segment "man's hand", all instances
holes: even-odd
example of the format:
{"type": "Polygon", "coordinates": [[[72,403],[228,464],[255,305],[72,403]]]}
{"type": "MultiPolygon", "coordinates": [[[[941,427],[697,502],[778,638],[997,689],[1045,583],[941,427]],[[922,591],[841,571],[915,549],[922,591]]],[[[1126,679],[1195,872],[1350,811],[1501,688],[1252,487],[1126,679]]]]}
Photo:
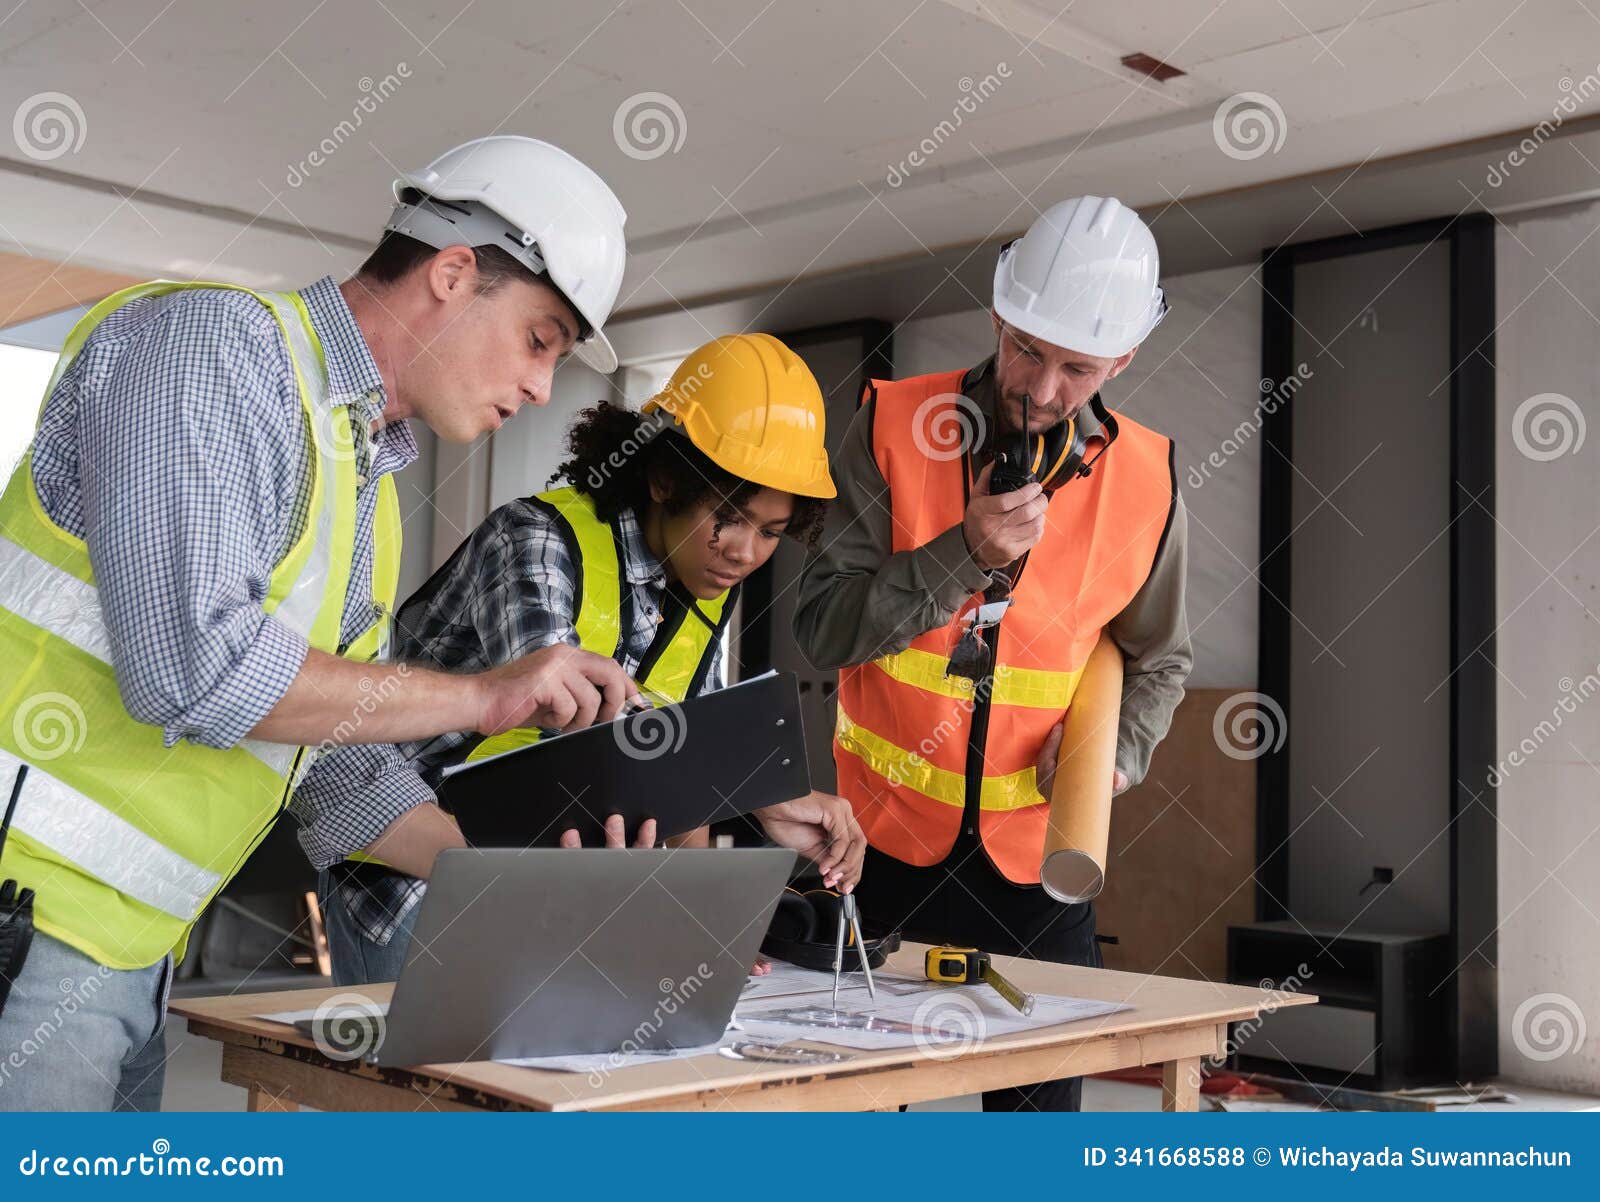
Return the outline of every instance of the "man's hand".
{"type": "Polygon", "coordinates": [[[825,886],[848,894],[860,879],[867,842],[848,801],[835,795],[813,792],[803,797],[755,811],[754,815],[774,842],[798,852],[817,864],[825,886]]]}
{"type": "Polygon", "coordinates": [[[475,676],[479,690],[479,719],[475,729],[484,734],[496,734],[519,727],[533,726],[564,731],[612,720],[630,697],[638,696],[638,687],[613,659],[564,644],[556,644],[475,676]]]}
{"type": "Polygon", "coordinates": [[[994,464],[986,465],[976,480],[962,523],[963,535],[975,562],[986,571],[992,571],[1012,563],[1036,544],[1044,533],[1048,499],[1038,482],[1031,482],[1012,492],[990,495],[989,486],[994,464]]]}
{"type": "MultiPolygon", "coordinates": [[[[1047,737],[1036,762],[1037,789],[1047,802],[1053,800],[1052,790],[1059,759],[1059,753],[1064,731],[1064,719],[1054,726],[1047,737]]],[[[1129,780],[1126,774],[1120,770],[1113,770],[1113,796],[1129,788],[1129,780]]]]}
{"type": "MultiPolygon", "coordinates": [[[[623,817],[613,814],[604,822],[605,848],[621,848],[625,846],[625,829],[623,817]]],[[[656,841],[657,824],[655,819],[648,819],[641,824],[632,846],[636,848],[653,848],[656,841]]],[[[563,848],[582,848],[581,838],[577,829],[568,829],[560,836],[559,845],[563,848]]]]}
{"type": "Polygon", "coordinates": [[[1047,802],[1053,800],[1052,790],[1059,759],[1059,751],[1064,731],[1064,719],[1054,726],[1046,739],[1036,762],[1037,789],[1047,802]]]}

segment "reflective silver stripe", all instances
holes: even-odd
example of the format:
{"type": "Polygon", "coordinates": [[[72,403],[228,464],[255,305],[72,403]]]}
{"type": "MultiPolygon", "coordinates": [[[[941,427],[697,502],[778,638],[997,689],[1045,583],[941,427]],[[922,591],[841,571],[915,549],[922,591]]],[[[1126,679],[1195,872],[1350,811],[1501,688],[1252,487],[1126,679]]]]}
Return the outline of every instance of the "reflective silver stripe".
{"type": "Polygon", "coordinates": [[[252,739],[243,739],[235,746],[248,752],[260,761],[277,776],[287,777],[296,755],[300,750],[300,746],[252,739]]]}
{"type": "MultiPolygon", "coordinates": [[[[110,668],[109,643],[96,588],[8,539],[0,536],[0,605],[31,625],[55,635],[110,668]]],[[[259,760],[277,776],[286,778],[298,747],[246,739],[237,745],[259,760]]]]}
{"type": "Polygon", "coordinates": [[[102,663],[110,662],[109,638],[105,630],[97,588],[0,535],[0,605],[29,623],[59,637],[102,663]]]}
{"type": "Polygon", "coordinates": [[[290,298],[268,293],[258,293],[269,305],[285,333],[288,348],[304,390],[312,422],[317,468],[322,484],[322,503],[312,519],[315,524],[311,551],[305,566],[273,613],[274,618],[303,636],[310,637],[322,607],[331,567],[332,532],[338,505],[339,458],[352,458],[355,450],[347,444],[352,437],[347,407],[330,408],[325,372],[296,306],[290,298]]]}
{"type": "MultiPolygon", "coordinates": [[[[13,822],[14,828],[126,895],[187,923],[198,916],[221,877],[191,862],[78,791],[33,765],[22,791],[13,822]]],[[[21,761],[0,747],[0,778],[12,780],[21,761]]]]}
{"type": "Polygon", "coordinates": [[[271,293],[255,293],[258,299],[265,300],[285,331],[291,356],[299,367],[308,400],[314,410],[325,408],[328,402],[326,377],[322,361],[301,318],[301,311],[290,295],[271,293]]]}

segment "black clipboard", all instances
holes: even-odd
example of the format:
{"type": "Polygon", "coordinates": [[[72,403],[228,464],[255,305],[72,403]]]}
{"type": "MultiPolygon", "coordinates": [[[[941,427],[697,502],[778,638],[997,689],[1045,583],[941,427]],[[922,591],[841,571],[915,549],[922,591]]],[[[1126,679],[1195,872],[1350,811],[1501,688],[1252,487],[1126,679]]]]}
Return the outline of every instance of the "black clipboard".
{"type": "Polygon", "coordinates": [[[603,846],[605,818],[621,814],[630,844],[644,820],[656,819],[658,840],[802,796],[811,790],[796,676],[773,672],[685,702],[638,711],[606,724],[544,738],[534,744],[446,770],[437,792],[441,804],[453,814],[471,846],[507,848],[556,847],[564,830],[577,829],[585,846],[603,846]]]}

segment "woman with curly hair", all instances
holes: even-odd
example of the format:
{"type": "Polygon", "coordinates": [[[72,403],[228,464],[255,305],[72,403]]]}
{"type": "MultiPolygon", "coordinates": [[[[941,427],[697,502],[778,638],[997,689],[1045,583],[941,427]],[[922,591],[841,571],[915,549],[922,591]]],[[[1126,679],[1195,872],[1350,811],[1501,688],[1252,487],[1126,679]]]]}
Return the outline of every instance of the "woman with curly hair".
{"type": "MultiPolygon", "coordinates": [[[[568,483],[508,504],[493,512],[397,614],[397,656],[461,671],[480,671],[561,641],[613,657],[647,694],[674,702],[722,688],[721,643],[743,580],[766,563],[785,536],[813,545],[834,488],[824,447],[824,405],[819,387],[801,359],[774,337],[756,334],[718,338],[687,356],[666,388],[638,412],[606,402],[579,412],[568,438],[570,455],[552,479],[568,483]]],[[[351,984],[397,977],[423,883],[371,862],[348,862],[329,871],[321,881],[336,982],[351,984]]],[[[848,803],[834,795],[814,793],[755,813],[769,838],[816,861],[825,885],[848,891],[857,881],[865,843],[848,803]]],[[[405,747],[431,784],[446,767],[536,741],[541,732],[530,729],[489,736],[467,730],[405,747]]],[[[623,845],[621,819],[607,823],[607,845],[623,845]]],[[[656,842],[652,820],[637,833],[636,846],[656,842]]],[[[577,832],[568,831],[562,845],[578,846],[577,832]]],[[[682,841],[704,843],[704,830],[682,841]]]]}

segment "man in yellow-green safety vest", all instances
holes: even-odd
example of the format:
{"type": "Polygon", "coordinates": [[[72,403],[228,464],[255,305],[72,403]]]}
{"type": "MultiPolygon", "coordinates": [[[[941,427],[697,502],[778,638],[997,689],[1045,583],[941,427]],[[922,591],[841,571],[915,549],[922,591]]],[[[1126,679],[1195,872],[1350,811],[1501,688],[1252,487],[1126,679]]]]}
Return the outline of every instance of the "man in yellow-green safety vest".
{"type": "Polygon", "coordinates": [[[611,718],[636,688],[612,659],[565,646],[544,649],[491,671],[460,675],[383,664],[398,571],[400,523],[392,474],[417,456],[410,418],[449,442],[467,442],[497,428],[525,404],[545,405],[557,360],[570,351],[603,372],[617,365],[601,329],[616,299],[625,261],[623,208],[600,177],[556,146],[503,135],[471,141],[399,180],[384,240],[353,278],[278,295],[215,284],[150,283],[115,295],[93,308],[68,337],[29,447],[0,501],[0,805],[11,803],[0,863],[14,934],[24,922],[19,890],[31,891],[34,934],[26,955],[0,961],[0,1110],[154,1108],[161,1099],[165,994],[194,922],[287,808],[302,823],[301,843],[322,866],[363,849],[420,876],[461,836],[392,743],[458,729],[565,728],[611,718]]]}

